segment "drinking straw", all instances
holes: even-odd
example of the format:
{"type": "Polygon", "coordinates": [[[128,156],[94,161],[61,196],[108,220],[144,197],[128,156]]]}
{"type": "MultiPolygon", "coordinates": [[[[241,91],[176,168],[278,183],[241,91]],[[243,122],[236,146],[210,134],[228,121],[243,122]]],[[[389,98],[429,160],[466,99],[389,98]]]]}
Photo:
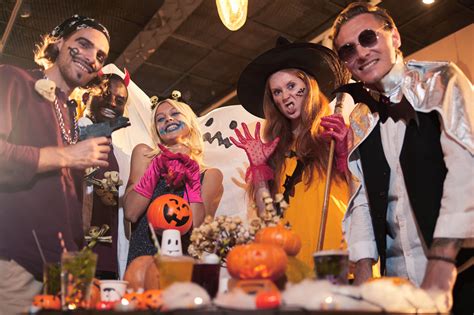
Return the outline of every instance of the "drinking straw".
{"type": "Polygon", "coordinates": [[[38,249],[42,260],[44,265],[45,263],[46,265],[46,260],[41,246],[38,239],[37,235],[34,229],[33,228],[32,233],[34,238],[38,249]]]}
{"type": "Polygon", "coordinates": [[[160,246],[154,229],[151,223],[150,222],[148,223],[151,233],[154,244],[154,246],[155,246],[157,250],[157,254],[159,254],[160,250],[160,246]]]}

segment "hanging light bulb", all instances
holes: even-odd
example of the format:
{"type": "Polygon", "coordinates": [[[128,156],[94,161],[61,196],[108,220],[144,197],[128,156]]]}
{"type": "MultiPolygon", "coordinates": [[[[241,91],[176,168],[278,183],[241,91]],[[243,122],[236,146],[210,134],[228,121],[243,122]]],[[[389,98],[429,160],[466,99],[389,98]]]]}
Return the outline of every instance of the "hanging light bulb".
{"type": "Polygon", "coordinates": [[[245,23],[247,15],[248,0],[216,0],[216,4],[218,11],[219,16],[223,24],[231,31],[235,31],[241,28],[245,23]]]}

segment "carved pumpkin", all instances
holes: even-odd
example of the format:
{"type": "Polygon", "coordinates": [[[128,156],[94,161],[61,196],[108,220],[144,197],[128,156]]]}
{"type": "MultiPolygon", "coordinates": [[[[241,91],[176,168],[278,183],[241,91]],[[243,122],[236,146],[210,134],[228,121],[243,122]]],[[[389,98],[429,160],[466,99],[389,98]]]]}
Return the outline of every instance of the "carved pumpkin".
{"type": "Polygon", "coordinates": [[[280,225],[276,226],[266,227],[257,232],[254,240],[258,243],[269,243],[277,245],[283,248],[288,256],[293,256],[297,255],[300,250],[302,245],[300,237],[292,231],[280,225]]]}
{"type": "Polygon", "coordinates": [[[61,304],[60,300],[57,296],[53,295],[36,295],[35,297],[34,295],[33,305],[42,309],[53,310],[60,310],[61,306],[61,304]]]}
{"type": "Polygon", "coordinates": [[[124,294],[123,298],[129,301],[129,303],[134,305],[136,309],[141,310],[145,310],[148,308],[147,307],[144,301],[143,293],[131,292],[124,294]]]}
{"type": "Polygon", "coordinates": [[[235,246],[229,253],[227,256],[227,267],[229,272],[233,277],[241,279],[277,279],[285,273],[288,259],[284,250],[279,246],[272,244],[253,243],[253,244],[235,246]]]}
{"type": "Polygon", "coordinates": [[[162,297],[162,290],[158,290],[154,289],[155,290],[148,290],[143,293],[143,298],[144,302],[148,308],[153,309],[157,309],[161,308],[163,304],[162,297]]]}
{"type": "Polygon", "coordinates": [[[154,228],[160,232],[166,229],[175,229],[180,231],[181,235],[183,235],[189,231],[192,225],[192,213],[189,204],[181,197],[171,194],[166,194],[155,199],[148,208],[147,214],[147,218],[154,228]]]}
{"type": "Polygon", "coordinates": [[[159,272],[157,267],[155,263],[151,263],[148,267],[145,274],[144,287],[145,290],[155,290],[160,289],[159,278],[159,272]]]}
{"type": "Polygon", "coordinates": [[[146,273],[149,266],[154,265],[154,261],[153,256],[149,255],[141,256],[134,259],[128,266],[125,272],[124,276],[124,280],[129,282],[128,287],[135,291],[145,288],[146,273]]]}

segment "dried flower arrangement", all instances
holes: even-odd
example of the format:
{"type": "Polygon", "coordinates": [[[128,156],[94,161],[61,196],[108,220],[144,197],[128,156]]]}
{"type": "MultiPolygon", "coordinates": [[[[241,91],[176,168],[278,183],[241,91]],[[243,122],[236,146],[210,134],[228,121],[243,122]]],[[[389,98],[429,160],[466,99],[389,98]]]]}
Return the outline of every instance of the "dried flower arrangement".
{"type": "Polygon", "coordinates": [[[188,253],[194,257],[200,259],[207,253],[213,253],[219,256],[223,264],[227,255],[231,248],[237,245],[246,244],[253,241],[257,232],[264,227],[277,225],[281,218],[276,209],[280,209],[282,214],[289,207],[280,193],[275,196],[275,200],[270,197],[271,196],[267,194],[262,197],[265,205],[265,212],[258,218],[253,219],[246,227],[240,217],[220,216],[214,218],[207,216],[201,226],[193,229],[190,239],[191,243],[188,249],[188,253]]]}

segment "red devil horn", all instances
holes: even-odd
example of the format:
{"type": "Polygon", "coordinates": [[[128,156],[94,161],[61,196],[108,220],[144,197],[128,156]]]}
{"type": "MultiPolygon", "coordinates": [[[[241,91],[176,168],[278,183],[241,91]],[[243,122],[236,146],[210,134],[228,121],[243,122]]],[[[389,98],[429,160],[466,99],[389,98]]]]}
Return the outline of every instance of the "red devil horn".
{"type": "Polygon", "coordinates": [[[124,79],[124,83],[127,88],[130,82],[130,75],[126,68],[124,68],[124,71],[125,75],[123,81],[124,79]]]}

